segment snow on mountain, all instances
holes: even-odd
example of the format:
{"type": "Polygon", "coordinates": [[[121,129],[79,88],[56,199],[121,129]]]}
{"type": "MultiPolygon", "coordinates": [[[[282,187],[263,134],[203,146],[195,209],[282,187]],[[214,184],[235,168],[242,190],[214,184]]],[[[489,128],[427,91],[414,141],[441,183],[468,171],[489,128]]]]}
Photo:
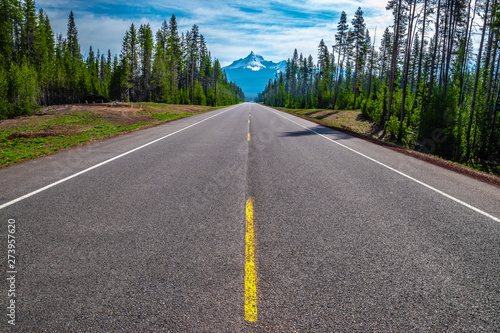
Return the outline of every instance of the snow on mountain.
{"type": "Polygon", "coordinates": [[[252,51],[247,57],[235,61],[228,66],[222,68],[226,73],[229,80],[238,84],[243,90],[248,99],[252,99],[257,96],[258,93],[263,91],[270,79],[274,79],[277,74],[285,71],[286,65],[286,61],[276,62],[266,60],[261,56],[256,54],[252,51]]]}
{"type": "Polygon", "coordinates": [[[222,69],[227,69],[231,70],[238,69],[249,69],[253,71],[258,71],[262,69],[274,69],[282,71],[286,65],[286,61],[282,61],[278,63],[275,63],[271,61],[266,61],[262,56],[258,55],[251,51],[251,53],[245,58],[237,60],[228,66],[227,66],[222,69]]]}

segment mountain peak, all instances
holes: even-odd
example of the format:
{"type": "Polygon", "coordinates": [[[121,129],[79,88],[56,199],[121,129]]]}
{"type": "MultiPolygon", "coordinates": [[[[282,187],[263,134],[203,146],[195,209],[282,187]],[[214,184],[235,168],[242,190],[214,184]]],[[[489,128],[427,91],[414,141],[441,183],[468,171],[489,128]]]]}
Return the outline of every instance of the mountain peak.
{"type": "Polygon", "coordinates": [[[222,68],[226,73],[229,80],[237,83],[243,90],[248,100],[257,96],[258,93],[264,90],[265,86],[269,81],[270,79],[274,79],[278,73],[285,71],[286,65],[286,61],[277,62],[269,61],[252,51],[245,57],[235,61],[228,66],[222,68]]]}
{"type": "Polygon", "coordinates": [[[249,55],[245,58],[240,59],[235,61],[230,65],[223,68],[227,70],[238,69],[248,69],[254,71],[259,71],[263,69],[274,69],[279,70],[282,64],[283,63],[275,63],[271,61],[267,61],[261,56],[257,54],[252,50],[249,55]]]}

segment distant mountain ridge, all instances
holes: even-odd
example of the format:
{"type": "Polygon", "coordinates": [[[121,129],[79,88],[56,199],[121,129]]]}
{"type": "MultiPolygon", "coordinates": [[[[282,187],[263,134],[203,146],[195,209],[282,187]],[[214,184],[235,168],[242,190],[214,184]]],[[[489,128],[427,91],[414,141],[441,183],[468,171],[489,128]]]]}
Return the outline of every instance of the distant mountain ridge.
{"type": "Polygon", "coordinates": [[[251,53],[245,58],[240,59],[235,61],[230,65],[223,68],[224,69],[232,69],[230,70],[239,69],[250,69],[253,71],[258,71],[264,69],[273,69],[277,70],[284,71],[286,66],[286,61],[283,61],[276,63],[272,61],[266,61],[261,55],[257,55],[252,50],[251,53]]]}
{"type": "Polygon", "coordinates": [[[246,57],[235,61],[229,65],[222,68],[226,73],[229,80],[234,82],[242,88],[248,100],[256,97],[258,93],[263,91],[270,78],[274,79],[277,73],[284,72],[286,68],[286,61],[274,62],[265,60],[261,55],[257,55],[253,51],[246,57]]]}

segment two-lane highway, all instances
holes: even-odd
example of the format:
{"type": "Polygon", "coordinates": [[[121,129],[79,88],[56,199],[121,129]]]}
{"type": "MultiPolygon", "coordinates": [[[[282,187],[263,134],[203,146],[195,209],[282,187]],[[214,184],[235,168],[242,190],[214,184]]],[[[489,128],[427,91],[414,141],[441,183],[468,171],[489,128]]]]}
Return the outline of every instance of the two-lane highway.
{"type": "Polygon", "coordinates": [[[497,188],[257,104],[244,103],[0,170],[1,266],[4,274],[0,303],[5,312],[0,327],[8,328],[7,236],[9,219],[16,224],[16,330],[23,332],[109,331],[234,332],[277,331],[281,332],[384,331],[498,331],[500,327],[500,192],[497,188]]]}

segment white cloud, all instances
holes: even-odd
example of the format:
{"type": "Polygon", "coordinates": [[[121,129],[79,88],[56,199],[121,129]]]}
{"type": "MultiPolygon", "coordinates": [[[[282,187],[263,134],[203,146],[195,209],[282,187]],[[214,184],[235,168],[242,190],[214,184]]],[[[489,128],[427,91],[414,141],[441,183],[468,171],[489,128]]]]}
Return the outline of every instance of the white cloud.
{"type": "Polygon", "coordinates": [[[197,24],[207,41],[207,45],[213,56],[219,58],[222,64],[226,65],[237,59],[244,57],[252,50],[270,60],[277,61],[291,57],[295,48],[305,56],[311,54],[316,58],[318,44],[322,38],[330,48],[333,43],[337,25],[342,9],[346,12],[350,23],[357,7],[361,6],[365,13],[365,21],[372,35],[376,26],[378,42],[384,29],[391,24],[392,14],[385,10],[386,1],[368,0],[302,0],[288,1],[280,0],[272,2],[257,0],[251,2],[240,0],[208,1],[194,0],[170,1],[148,0],[138,1],[133,4],[139,11],[120,16],[116,13],[96,12],[96,8],[107,8],[111,5],[123,4],[124,7],[131,3],[118,0],[95,1],[69,0],[38,0],[37,5],[45,9],[49,16],[54,32],[66,34],[69,11],[74,10],[82,52],[86,54],[91,43],[95,50],[100,49],[102,53],[106,53],[108,48],[115,54],[119,54],[124,34],[132,22],[137,26],[149,22],[155,34],[164,19],[168,20],[172,14],[176,14],[180,33],[190,29],[193,24],[197,24]],[[140,8],[150,9],[154,7],[156,15],[141,15],[140,8]],[[302,15],[307,15],[308,19],[304,19],[302,15]]]}

